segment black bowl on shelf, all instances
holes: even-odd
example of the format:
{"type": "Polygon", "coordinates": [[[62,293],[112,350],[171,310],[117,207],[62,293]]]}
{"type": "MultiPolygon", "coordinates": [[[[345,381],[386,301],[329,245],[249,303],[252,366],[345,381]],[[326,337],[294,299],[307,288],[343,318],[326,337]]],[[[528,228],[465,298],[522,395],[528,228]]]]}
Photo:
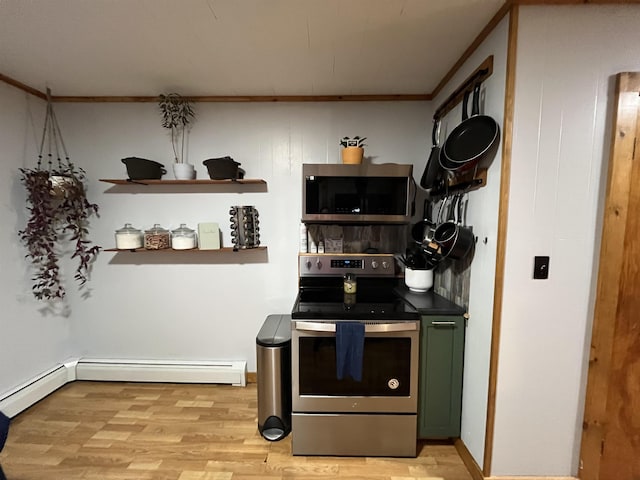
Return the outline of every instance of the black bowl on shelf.
{"type": "Polygon", "coordinates": [[[161,179],[162,175],[167,172],[163,165],[155,161],[137,157],[126,157],[121,160],[126,166],[128,176],[130,180],[142,180],[161,179]]]}
{"type": "Polygon", "coordinates": [[[240,163],[228,156],[223,157],[206,159],[202,162],[207,168],[210,179],[217,180],[233,179],[232,180],[243,178],[245,173],[243,169],[239,168],[240,163]]]}

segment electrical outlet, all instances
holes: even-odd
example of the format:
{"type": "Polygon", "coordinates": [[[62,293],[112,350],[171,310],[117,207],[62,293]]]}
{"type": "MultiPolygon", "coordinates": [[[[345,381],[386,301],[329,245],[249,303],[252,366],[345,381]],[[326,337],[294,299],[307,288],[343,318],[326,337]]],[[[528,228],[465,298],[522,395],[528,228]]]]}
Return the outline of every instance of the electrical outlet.
{"type": "Polygon", "coordinates": [[[533,279],[548,279],[549,266],[550,258],[549,256],[534,256],[534,264],[533,279]]]}

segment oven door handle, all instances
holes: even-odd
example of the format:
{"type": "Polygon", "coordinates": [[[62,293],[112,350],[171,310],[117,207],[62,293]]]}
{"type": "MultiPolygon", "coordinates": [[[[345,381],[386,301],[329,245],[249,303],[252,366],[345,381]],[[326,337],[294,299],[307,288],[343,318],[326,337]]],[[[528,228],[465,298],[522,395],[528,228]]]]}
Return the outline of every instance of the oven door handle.
{"type": "MultiPolygon", "coordinates": [[[[417,322],[395,322],[391,323],[379,323],[365,324],[365,333],[375,333],[398,332],[414,331],[418,330],[418,326],[417,322]]],[[[296,321],[294,324],[294,329],[299,331],[320,332],[336,332],[336,327],[335,323],[323,322],[316,322],[296,321]]]]}

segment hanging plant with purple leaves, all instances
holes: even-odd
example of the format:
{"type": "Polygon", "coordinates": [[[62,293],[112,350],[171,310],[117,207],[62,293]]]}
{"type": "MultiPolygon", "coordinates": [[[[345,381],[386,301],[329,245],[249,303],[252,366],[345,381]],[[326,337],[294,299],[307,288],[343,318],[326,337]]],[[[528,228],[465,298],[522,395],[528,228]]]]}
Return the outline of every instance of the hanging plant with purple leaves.
{"type": "Polygon", "coordinates": [[[36,271],[33,277],[32,293],[39,300],[61,299],[66,293],[62,282],[59,262],[60,242],[67,239],[74,243],[74,252],[70,257],[78,262],[74,277],[82,288],[89,278],[90,268],[100,250],[99,246],[92,245],[88,238],[89,216],[98,214],[98,206],[87,199],[85,186],[86,176],[83,170],[76,167],[70,162],[52,106],[48,90],[47,110],[37,167],[33,169],[21,168],[21,180],[27,191],[27,207],[30,214],[25,228],[17,233],[28,250],[26,257],[30,260],[36,271]],[[45,139],[49,147],[47,168],[43,170],[42,161],[45,139]],[[54,153],[57,158],[57,166],[53,165],[54,153]],[[65,158],[63,163],[61,157],[61,150],[65,158]]]}

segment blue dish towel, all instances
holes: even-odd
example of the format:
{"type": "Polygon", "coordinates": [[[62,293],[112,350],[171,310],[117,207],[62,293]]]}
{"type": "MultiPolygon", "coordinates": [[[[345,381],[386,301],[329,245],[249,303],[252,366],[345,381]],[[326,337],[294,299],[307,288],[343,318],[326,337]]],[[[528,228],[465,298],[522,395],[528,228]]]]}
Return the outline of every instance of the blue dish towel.
{"type": "Polygon", "coordinates": [[[6,441],[8,434],[10,419],[0,411],[0,450],[1,452],[6,441]]]}
{"type": "Polygon", "coordinates": [[[362,377],[365,329],[364,323],[356,322],[336,322],[336,352],[337,378],[341,381],[345,376],[349,376],[356,381],[361,381],[362,377]]]}

